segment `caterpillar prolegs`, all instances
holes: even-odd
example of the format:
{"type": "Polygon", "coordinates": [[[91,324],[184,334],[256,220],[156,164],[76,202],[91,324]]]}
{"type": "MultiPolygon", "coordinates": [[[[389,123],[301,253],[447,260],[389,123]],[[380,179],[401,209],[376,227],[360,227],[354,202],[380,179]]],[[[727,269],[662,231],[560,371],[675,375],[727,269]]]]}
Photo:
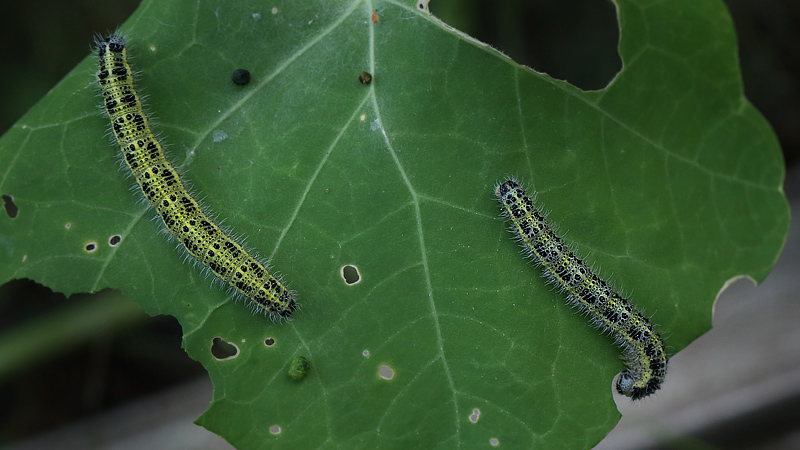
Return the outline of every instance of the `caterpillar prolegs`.
{"type": "Polygon", "coordinates": [[[527,256],[539,264],[550,281],[567,293],[568,300],[592,317],[592,322],[602,330],[612,332],[617,343],[624,349],[623,358],[629,368],[620,374],[616,386],[618,392],[635,400],[649,395],[659,389],[666,375],[667,359],[663,342],[648,319],[638,311],[622,296],[616,292],[570,249],[546,222],[544,214],[535,206],[532,198],[513,180],[509,179],[495,186],[495,194],[502,205],[503,214],[512,223],[511,230],[521,243],[527,256]]]}
{"type": "Polygon", "coordinates": [[[124,159],[145,197],[156,210],[166,227],[193,258],[240,295],[251,300],[257,309],[269,314],[272,319],[287,318],[297,307],[292,291],[288,290],[279,279],[269,273],[265,265],[255,257],[210,218],[186,188],[177,172],[166,158],[163,147],[151,129],[140,98],[133,87],[133,73],[129,64],[125,39],[117,34],[95,40],[99,63],[96,78],[102,93],[105,111],[111,123],[111,129],[121,150],[124,159]]]}

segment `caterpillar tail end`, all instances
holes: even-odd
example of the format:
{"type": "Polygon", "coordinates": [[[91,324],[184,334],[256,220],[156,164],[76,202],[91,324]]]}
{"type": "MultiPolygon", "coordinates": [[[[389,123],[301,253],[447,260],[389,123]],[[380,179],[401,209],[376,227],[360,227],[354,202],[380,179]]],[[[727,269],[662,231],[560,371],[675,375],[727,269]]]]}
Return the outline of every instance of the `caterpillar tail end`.
{"type": "Polygon", "coordinates": [[[294,291],[288,290],[282,285],[278,284],[277,280],[271,280],[276,282],[276,286],[273,290],[263,289],[259,290],[255,296],[250,297],[253,307],[253,311],[259,311],[264,313],[274,321],[290,320],[290,316],[299,306],[295,298],[294,291]]]}
{"type": "Polygon", "coordinates": [[[283,304],[276,310],[271,312],[282,319],[288,319],[298,306],[296,301],[291,293],[289,293],[284,300],[285,303],[283,304]]]}
{"type": "Polygon", "coordinates": [[[638,379],[629,371],[627,370],[620,373],[616,386],[617,391],[621,394],[631,398],[633,400],[638,400],[648,396],[661,388],[661,380],[655,378],[651,378],[646,381],[640,378],[638,379]]]}

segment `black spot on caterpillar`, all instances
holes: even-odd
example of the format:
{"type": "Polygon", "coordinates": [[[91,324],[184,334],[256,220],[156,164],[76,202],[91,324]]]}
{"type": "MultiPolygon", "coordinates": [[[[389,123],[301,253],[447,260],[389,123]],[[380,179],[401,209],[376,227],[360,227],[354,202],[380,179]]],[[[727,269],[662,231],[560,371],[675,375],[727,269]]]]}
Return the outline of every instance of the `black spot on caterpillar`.
{"type": "Polygon", "coordinates": [[[196,261],[229,286],[238,294],[251,300],[255,309],[265,312],[273,319],[287,318],[296,308],[296,303],[292,292],[287,289],[280,280],[269,273],[265,265],[256,258],[210,218],[188,191],[177,172],[165,157],[164,149],[153,133],[139,97],[133,86],[133,73],[129,64],[125,39],[119,35],[114,34],[95,40],[99,63],[96,78],[102,93],[105,111],[110,121],[111,129],[121,150],[123,158],[140,187],[144,196],[155,209],[170,233],[196,261]]]}
{"type": "Polygon", "coordinates": [[[609,282],[602,279],[568,247],[546,222],[544,214],[535,206],[532,198],[513,180],[509,179],[495,186],[495,194],[502,205],[504,216],[512,223],[511,230],[521,243],[527,256],[540,265],[548,279],[567,293],[568,300],[584,312],[592,316],[592,322],[601,329],[612,333],[616,341],[624,350],[623,358],[629,368],[620,374],[616,386],[618,392],[635,400],[649,395],[659,389],[665,377],[667,365],[667,357],[662,339],[654,330],[652,324],[623,297],[612,289],[609,282]]]}

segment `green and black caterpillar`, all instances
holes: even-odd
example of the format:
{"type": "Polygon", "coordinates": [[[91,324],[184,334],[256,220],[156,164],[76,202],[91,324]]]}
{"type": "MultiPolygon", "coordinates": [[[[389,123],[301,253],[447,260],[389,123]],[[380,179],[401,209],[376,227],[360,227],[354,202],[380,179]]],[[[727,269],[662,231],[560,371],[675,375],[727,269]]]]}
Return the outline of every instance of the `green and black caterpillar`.
{"type": "Polygon", "coordinates": [[[186,188],[179,175],[166,158],[163,147],[151,129],[140,99],[133,86],[133,73],[129,64],[125,39],[117,34],[95,40],[99,63],[96,78],[102,92],[104,107],[111,124],[111,130],[121,150],[123,158],[140,187],[144,196],[156,210],[168,230],[194,259],[240,295],[251,300],[255,309],[265,312],[273,319],[288,318],[297,306],[292,291],[288,290],[279,279],[269,273],[267,266],[255,257],[210,218],[186,188]]]}
{"type": "Polygon", "coordinates": [[[521,243],[527,256],[541,265],[547,278],[566,293],[569,301],[592,317],[592,322],[602,330],[612,332],[617,343],[624,349],[623,358],[629,368],[620,374],[616,386],[618,392],[635,400],[649,395],[659,389],[664,380],[667,366],[667,357],[662,339],[654,330],[653,325],[622,296],[613,289],[571,250],[546,222],[544,214],[534,204],[534,200],[513,180],[509,179],[495,186],[495,194],[502,205],[503,213],[512,224],[511,229],[521,243]]]}

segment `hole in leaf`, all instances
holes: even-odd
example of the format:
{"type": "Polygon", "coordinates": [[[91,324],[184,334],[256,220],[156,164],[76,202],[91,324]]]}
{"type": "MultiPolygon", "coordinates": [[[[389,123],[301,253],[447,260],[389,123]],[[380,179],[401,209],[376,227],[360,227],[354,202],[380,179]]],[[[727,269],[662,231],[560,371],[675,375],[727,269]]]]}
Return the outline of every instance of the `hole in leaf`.
{"type": "Polygon", "coordinates": [[[527,66],[585,90],[595,90],[605,88],[623,67],[618,51],[619,31],[616,8],[612,1],[578,0],[511,2],[464,2],[460,0],[437,0],[433,5],[432,13],[448,24],[498,49],[520,64],[527,66]]]}
{"type": "Polygon", "coordinates": [[[385,380],[391,380],[394,378],[395,374],[394,370],[389,366],[385,364],[381,364],[379,367],[379,371],[378,373],[379,377],[385,380]]]}
{"type": "Polygon", "coordinates": [[[365,350],[367,349],[363,350],[362,355],[366,357],[369,357],[370,353],[369,350],[365,350]]]}
{"type": "Polygon", "coordinates": [[[225,340],[220,337],[215,337],[212,342],[211,351],[212,355],[218,360],[223,360],[232,359],[238,356],[239,351],[238,347],[234,344],[225,340]]]}
{"type": "Polygon", "coordinates": [[[267,347],[271,347],[271,346],[275,345],[276,342],[274,338],[270,337],[267,337],[264,341],[264,345],[267,347]]]}
{"type": "Polygon", "coordinates": [[[490,441],[490,445],[494,447],[500,446],[499,445],[499,440],[496,438],[491,438],[490,441]]]}
{"type": "Polygon", "coordinates": [[[469,417],[469,421],[473,423],[477,423],[478,420],[481,412],[478,408],[474,408],[472,412],[469,417]]]}
{"type": "Polygon", "coordinates": [[[118,245],[121,241],[122,238],[121,235],[115,234],[110,237],[108,241],[109,245],[109,246],[114,247],[118,245]]]}
{"type": "Polygon", "coordinates": [[[69,230],[71,228],[72,224],[69,222],[68,222],[64,225],[65,229],[69,230]]]}
{"type": "Polygon", "coordinates": [[[278,425],[273,425],[269,427],[269,432],[274,435],[280,434],[281,432],[281,427],[278,425]]]}
{"type": "Polygon", "coordinates": [[[341,268],[341,275],[344,280],[346,284],[351,285],[358,283],[361,279],[359,271],[357,267],[352,265],[346,265],[341,268]]]}
{"type": "Polygon", "coordinates": [[[92,241],[91,242],[87,242],[84,246],[84,250],[88,253],[94,253],[97,249],[98,247],[96,242],[92,241]]]}
{"type": "Polygon", "coordinates": [[[9,217],[13,219],[17,216],[18,212],[18,208],[15,204],[12,197],[4,194],[4,195],[0,196],[2,199],[4,208],[9,217]]]}

